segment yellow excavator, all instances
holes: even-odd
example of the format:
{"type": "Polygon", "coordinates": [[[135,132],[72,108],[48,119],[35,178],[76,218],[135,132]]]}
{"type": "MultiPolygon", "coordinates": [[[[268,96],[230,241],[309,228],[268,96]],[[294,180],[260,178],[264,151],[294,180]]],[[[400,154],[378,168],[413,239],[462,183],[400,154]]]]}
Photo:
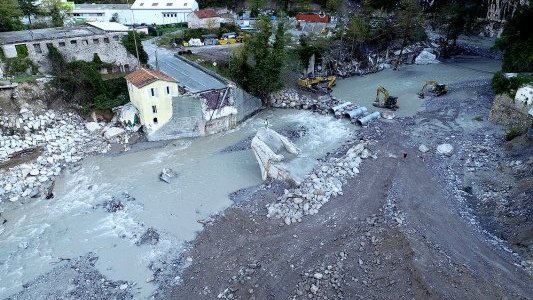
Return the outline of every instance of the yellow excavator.
{"type": "Polygon", "coordinates": [[[426,87],[430,86],[431,87],[429,91],[438,97],[439,96],[446,94],[448,91],[448,87],[444,84],[440,84],[436,81],[432,80],[427,80],[422,88],[418,94],[419,98],[423,99],[425,96],[425,91],[426,87]]]}
{"type": "Polygon", "coordinates": [[[387,89],[381,86],[378,86],[376,94],[376,98],[373,103],[373,106],[377,107],[390,109],[392,110],[396,110],[399,108],[399,104],[398,97],[392,96],[390,94],[387,89]],[[383,98],[379,98],[380,94],[383,94],[383,98]]]}
{"type": "Polygon", "coordinates": [[[326,93],[331,92],[332,88],[336,85],[336,76],[328,76],[326,77],[318,76],[316,77],[303,77],[298,80],[298,84],[301,88],[308,89],[314,91],[318,91],[326,93]]]}

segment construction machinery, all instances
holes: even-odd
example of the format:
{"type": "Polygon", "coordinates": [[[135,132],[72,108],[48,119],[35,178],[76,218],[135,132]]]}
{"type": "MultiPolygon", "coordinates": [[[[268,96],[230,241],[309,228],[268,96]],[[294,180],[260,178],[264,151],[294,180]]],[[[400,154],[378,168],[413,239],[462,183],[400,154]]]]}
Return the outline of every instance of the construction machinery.
{"type": "Polygon", "coordinates": [[[418,94],[419,98],[423,99],[425,96],[425,91],[426,87],[430,86],[431,87],[429,91],[437,97],[447,93],[448,91],[448,87],[444,84],[440,84],[436,81],[432,80],[428,80],[427,82],[426,80],[424,85],[418,94]]]}
{"type": "Polygon", "coordinates": [[[392,109],[390,110],[395,110],[399,108],[399,104],[398,97],[392,96],[390,94],[387,89],[381,86],[378,86],[376,94],[376,98],[373,103],[373,106],[383,108],[392,109]],[[383,94],[383,98],[381,99],[379,94],[383,94]]]}
{"type": "Polygon", "coordinates": [[[336,83],[336,76],[328,76],[326,77],[319,76],[315,77],[303,77],[298,80],[298,85],[302,88],[326,93],[331,92],[332,88],[336,83]]]}

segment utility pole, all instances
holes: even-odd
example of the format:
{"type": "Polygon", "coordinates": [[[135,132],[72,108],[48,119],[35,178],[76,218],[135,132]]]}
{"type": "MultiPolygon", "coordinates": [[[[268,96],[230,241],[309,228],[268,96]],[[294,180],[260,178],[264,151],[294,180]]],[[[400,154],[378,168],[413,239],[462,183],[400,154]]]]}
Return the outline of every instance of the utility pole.
{"type": "Polygon", "coordinates": [[[158,57],[157,53],[158,49],[156,44],[155,50],[155,54],[156,70],[159,71],[161,70],[159,68],[158,57]]]}
{"type": "MultiPolygon", "coordinates": [[[[136,33],[135,26],[135,19],[133,10],[132,10],[130,6],[131,15],[132,13],[133,29],[133,33],[134,43],[136,52],[137,62],[138,60],[138,65],[141,66],[140,60],[139,57],[139,53],[136,36],[135,33],[136,33]]],[[[126,2],[128,5],[129,7],[129,0],[126,0],[126,2]]]]}

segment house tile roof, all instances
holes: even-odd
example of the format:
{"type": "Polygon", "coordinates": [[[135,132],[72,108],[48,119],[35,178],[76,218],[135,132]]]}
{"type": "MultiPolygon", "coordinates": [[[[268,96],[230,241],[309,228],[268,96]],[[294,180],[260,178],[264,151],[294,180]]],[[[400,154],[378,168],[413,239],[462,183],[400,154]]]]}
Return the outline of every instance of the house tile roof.
{"type": "Polygon", "coordinates": [[[314,23],[328,23],[330,22],[330,18],[328,15],[322,14],[297,14],[296,16],[296,20],[301,21],[309,22],[314,23]]]}
{"type": "Polygon", "coordinates": [[[214,9],[201,9],[203,10],[199,10],[192,12],[200,19],[211,18],[218,17],[218,15],[214,9]]]}
{"type": "Polygon", "coordinates": [[[126,80],[131,83],[138,88],[141,88],[158,80],[173,82],[177,82],[175,79],[161,72],[144,68],[141,68],[125,76],[126,80]]]}

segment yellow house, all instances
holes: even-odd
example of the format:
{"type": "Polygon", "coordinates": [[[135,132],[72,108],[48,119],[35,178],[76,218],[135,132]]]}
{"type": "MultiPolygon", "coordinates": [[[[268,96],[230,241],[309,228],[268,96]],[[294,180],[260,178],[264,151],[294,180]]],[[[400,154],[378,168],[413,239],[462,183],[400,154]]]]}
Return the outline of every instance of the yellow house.
{"type": "Polygon", "coordinates": [[[173,78],[161,72],[143,68],[141,68],[125,76],[127,83],[130,101],[138,111],[141,124],[145,126],[149,133],[157,130],[167,123],[172,118],[173,112],[172,97],[178,96],[178,82],[173,78]]]}

